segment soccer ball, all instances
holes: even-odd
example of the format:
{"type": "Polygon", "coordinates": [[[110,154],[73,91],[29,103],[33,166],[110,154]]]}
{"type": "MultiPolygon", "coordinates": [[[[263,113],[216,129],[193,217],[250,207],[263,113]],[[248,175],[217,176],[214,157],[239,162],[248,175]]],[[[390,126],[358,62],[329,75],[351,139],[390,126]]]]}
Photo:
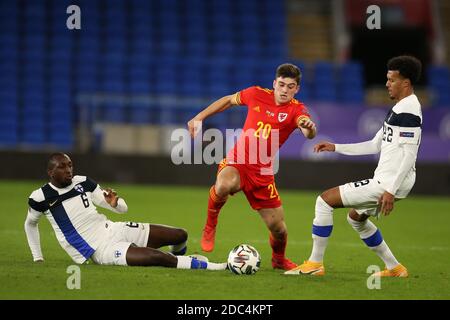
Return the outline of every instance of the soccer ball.
{"type": "Polygon", "coordinates": [[[240,244],[232,249],[229,254],[228,259],[228,266],[229,270],[235,274],[242,275],[242,274],[251,275],[255,273],[259,270],[260,266],[261,259],[260,255],[257,250],[253,247],[247,244],[240,244]]]}

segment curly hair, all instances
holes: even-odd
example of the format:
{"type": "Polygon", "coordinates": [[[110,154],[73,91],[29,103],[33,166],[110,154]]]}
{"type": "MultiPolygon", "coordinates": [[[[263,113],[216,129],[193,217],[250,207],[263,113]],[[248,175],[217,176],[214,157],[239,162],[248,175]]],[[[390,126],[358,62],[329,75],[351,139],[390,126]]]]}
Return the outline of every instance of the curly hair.
{"type": "Polygon", "coordinates": [[[409,79],[412,85],[415,85],[419,81],[421,74],[422,68],[422,64],[420,60],[413,56],[403,55],[392,58],[388,61],[387,66],[388,70],[393,71],[399,71],[400,75],[404,78],[409,79]]]}

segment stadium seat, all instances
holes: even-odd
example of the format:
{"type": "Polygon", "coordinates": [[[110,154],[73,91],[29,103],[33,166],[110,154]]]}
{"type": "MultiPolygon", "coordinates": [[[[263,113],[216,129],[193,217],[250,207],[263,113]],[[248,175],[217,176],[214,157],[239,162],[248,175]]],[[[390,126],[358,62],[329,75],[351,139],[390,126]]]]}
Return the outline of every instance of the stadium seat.
{"type": "Polygon", "coordinates": [[[363,76],[362,67],[360,63],[354,62],[347,62],[338,67],[338,79],[337,83],[338,93],[338,101],[344,104],[361,105],[364,101],[364,93],[363,76]]]}
{"type": "Polygon", "coordinates": [[[137,15],[133,14],[131,19],[135,22],[131,25],[130,35],[131,33],[131,39],[132,43],[138,41],[144,40],[146,41],[150,41],[152,36],[155,32],[151,25],[151,21],[148,20],[148,14],[146,14],[141,12],[137,15]]]}
{"type": "Polygon", "coordinates": [[[195,40],[190,41],[183,46],[185,46],[184,50],[186,53],[187,57],[189,60],[199,62],[204,61],[205,58],[208,54],[208,45],[206,41],[206,40],[195,39],[195,36],[194,38],[195,40]]]}
{"type": "Polygon", "coordinates": [[[54,69],[54,70],[58,69],[59,70],[65,69],[70,70],[71,66],[71,63],[72,53],[70,49],[68,50],[55,50],[50,53],[48,57],[48,61],[50,62],[50,68],[54,69]]]}
{"type": "Polygon", "coordinates": [[[129,82],[128,91],[132,94],[148,94],[150,90],[150,82],[149,78],[132,78],[129,82]]]}
{"type": "Polygon", "coordinates": [[[80,57],[80,62],[84,61],[87,57],[88,60],[91,56],[96,56],[96,55],[100,48],[100,43],[96,37],[92,37],[88,36],[82,37],[80,35],[79,45],[78,43],[79,48],[79,52],[78,54],[80,57]]]}
{"type": "Polygon", "coordinates": [[[17,34],[19,29],[18,18],[17,20],[16,15],[12,15],[4,14],[3,11],[0,15],[0,27],[2,31],[2,36],[8,34],[17,34]]]}
{"type": "Polygon", "coordinates": [[[38,118],[31,119],[25,118],[22,123],[21,142],[30,145],[41,145],[46,142],[45,129],[45,124],[42,118],[38,120],[38,118]]]}
{"type": "Polygon", "coordinates": [[[190,0],[184,9],[186,11],[183,11],[189,14],[189,15],[197,13],[203,15],[203,13],[206,13],[206,6],[203,4],[205,3],[204,0],[190,0]]]}
{"type": "Polygon", "coordinates": [[[179,94],[185,96],[201,97],[207,95],[207,79],[204,64],[198,63],[194,63],[192,64],[181,68],[179,76],[179,94]]]}
{"type": "Polygon", "coordinates": [[[112,78],[108,77],[103,83],[101,87],[105,94],[106,93],[119,94],[125,92],[125,85],[123,79],[119,78],[112,78]]]}
{"type": "Polygon", "coordinates": [[[2,117],[7,114],[9,114],[12,110],[15,111],[17,110],[17,106],[18,100],[16,91],[12,91],[0,91],[0,114],[2,117]]]}
{"type": "Polygon", "coordinates": [[[191,81],[183,81],[179,86],[179,91],[178,91],[181,96],[202,97],[204,97],[208,95],[208,91],[206,86],[201,82],[197,81],[193,78],[191,78],[191,81]]]}
{"type": "Polygon", "coordinates": [[[177,115],[176,110],[172,107],[159,107],[159,115],[158,124],[163,125],[170,125],[177,124],[177,115]]]}
{"type": "Polygon", "coordinates": [[[264,49],[262,48],[258,39],[255,34],[259,31],[253,30],[255,31],[249,31],[248,30],[249,34],[243,38],[250,37],[255,40],[248,41],[244,40],[243,40],[243,42],[239,45],[237,50],[236,51],[236,55],[239,57],[251,57],[256,60],[260,59],[263,57],[264,51],[268,48],[264,49]]]}
{"type": "Polygon", "coordinates": [[[175,36],[171,35],[165,35],[167,36],[163,36],[163,38],[168,38],[167,40],[163,40],[157,44],[157,49],[159,54],[162,55],[176,55],[180,53],[181,51],[181,45],[180,41],[174,39],[175,36]]]}
{"type": "Polygon", "coordinates": [[[427,71],[429,86],[431,90],[433,95],[432,104],[435,106],[443,106],[450,107],[450,71],[448,67],[442,66],[430,66],[427,71]]]}
{"type": "Polygon", "coordinates": [[[239,46],[236,48],[234,44],[230,41],[224,41],[224,36],[219,36],[222,40],[213,44],[211,47],[211,54],[214,56],[220,57],[221,55],[225,56],[230,57],[234,56],[237,51],[240,51],[241,47],[239,46]]]}
{"type": "Polygon", "coordinates": [[[0,50],[0,54],[4,54],[10,51],[17,51],[19,42],[21,38],[19,38],[15,31],[11,31],[10,35],[6,33],[1,33],[0,36],[0,45],[1,43],[0,50]]]}
{"type": "MultiPolygon", "coordinates": [[[[82,8],[82,32],[74,31],[68,32],[64,25],[65,9],[72,3],[68,0],[50,0],[46,2],[0,2],[0,28],[4,31],[0,36],[0,94],[11,92],[16,93],[3,96],[0,106],[18,108],[19,102],[21,107],[20,113],[28,114],[16,120],[18,130],[17,139],[45,143],[55,143],[59,138],[50,134],[49,127],[54,125],[54,121],[33,125],[38,133],[36,140],[32,139],[28,129],[24,130],[24,123],[32,125],[30,118],[34,116],[38,118],[44,114],[52,119],[59,115],[75,120],[78,113],[73,111],[80,98],[87,99],[96,93],[122,94],[141,95],[156,95],[156,100],[181,96],[185,98],[216,98],[256,84],[270,87],[275,67],[282,61],[287,53],[283,31],[285,22],[283,6],[268,0],[251,0],[234,2],[217,0],[191,0],[187,2],[176,0],[155,1],[127,0],[109,0],[107,5],[98,0],[78,0],[76,4],[82,8]]],[[[190,113],[184,109],[177,110],[178,106],[125,106],[120,102],[109,102],[99,107],[101,117],[104,121],[143,123],[157,120],[162,123],[175,123],[190,113]]],[[[63,141],[74,140],[67,134],[63,141]]],[[[217,120],[222,125],[229,120],[217,120]]]]}
{"type": "Polygon", "coordinates": [[[131,106],[130,111],[130,123],[135,124],[147,124],[151,123],[151,113],[155,111],[148,106],[144,106],[136,105],[135,106],[131,106]]]}
{"type": "Polygon", "coordinates": [[[117,123],[127,122],[126,121],[126,109],[124,103],[121,101],[109,101],[102,106],[101,110],[100,119],[97,120],[108,122],[117,123]]]}
{"type": "MultiPolygon", "coordinates": [[[[0,74],[0,94],[6,93],[9,94],[13,94],[17,97],[18,83],[18,78],[17,73],[14,69],[6,71],[2,68],[2,72],[0,74]]],[[[0,103],[3,102],[0,99],[0,103]]]]}
{"type": "Polygon", "coordinates": [[[148,56],[150,54],[155,50],[155,46],[154,44],[148,37],[140,35],[136,35],[135,39],[131,42],[131,52],[139,56],[140,55],[148,56]]]}
{"type": "Polygon", "coordinates": [[[337,102],[337,90],[336,86],[334,65],[329,62],[319,62],[314,65],[314,79],[313,94],[313,98],[319,101],[330,102],[337,102]]]}
{"type": "Polygon", "coordinates": [[[67,149],[65,148],[71,148],[74,142],[73,132],[73,128],[71,122],[52,122],[49,126],[49,143],[55,145],[59,148],[67,149]]]}
{"type": "Polygon", "coordinates": [[[17,118],[15,117],[7,117],[3,115],[0,115],[0,147],[4,147],[6,146],[8,147],[16,145],[18,142],[18,129],[17,118]]]}

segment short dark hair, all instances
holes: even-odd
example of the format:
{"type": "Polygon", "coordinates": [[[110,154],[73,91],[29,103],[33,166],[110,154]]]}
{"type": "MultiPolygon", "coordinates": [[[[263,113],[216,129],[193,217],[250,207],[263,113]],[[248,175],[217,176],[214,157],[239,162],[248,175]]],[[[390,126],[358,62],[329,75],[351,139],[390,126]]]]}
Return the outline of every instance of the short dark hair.
{"type": "Polygon", "coordinates": [[[290,63],[286,63],[279,66],[278,67],[276,71],[276,78],[280,77],[287,78],[291,78],[296,80],[297,84],[300,84],[301,76],[301,72],[299,68],[295,65],[290,63]]]}
{"type": "Polygon", "coordinates": [[[392,58],[388,61],[387,66],[388,70],[393,71],[399,71],[399,74],[404,78],[409,79],[412,85],[416,84],[419,80],[421,75],[422,68],[422,64],[420,60],[413,56],[403,55],[392,58]]]}
{"type": "Polygon", "coordinates": [[[55,152],[57,153],[52,153],[49,157],[47,165],[47,170],[51,170],[56,166],[58,159],[62,157],[66,157],[66,154],[61,152],[55,152]]]}

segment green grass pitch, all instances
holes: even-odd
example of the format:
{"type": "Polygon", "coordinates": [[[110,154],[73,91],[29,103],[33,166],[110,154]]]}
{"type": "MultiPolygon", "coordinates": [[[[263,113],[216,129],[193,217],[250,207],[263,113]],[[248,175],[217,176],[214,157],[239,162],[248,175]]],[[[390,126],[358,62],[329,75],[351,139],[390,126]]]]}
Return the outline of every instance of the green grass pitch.
{"type": "MultiPolygon", "coordinates": [[[[334,228],[325,258],[326,277],[307,277],[283,276],[281,271],[271,269],[267,229],[257,214],[251,210],[243,194],[238,194],[230,198],[220,215],[216,241],[216,249],[207,255],[211,261],[224,262],[230,249],[240,243],[248,243],[256,247],[262,256],[261,270],[253,276],[237,276],[228,271],[216,272],[197,270],[180,270],[157,267],[129,267],[101,266],[90,264],[80,266],[81,274],[81,289],[68,290],[66,283],[68,278],[67,267],[74,264],[68,255],[61,249],[47,220],[43,218],[40,223],[41,244],[46,261],[40,265],[32,262],[23,227],[27,206],[27,198],[32,191],[40,186],[41,182],[0,181],[0,193],[2,201],[0,232],[1,253],[0,258],[0,299],[168,299],[172,300],[213,299],[281,299],[285,300],[310,299],[450,299],[450,198],[413,196],[396,204],[395,210],[391,215],[374,222],[378,225],[386,241],[398,259],[409,269],[410,277],[406,279],[382,279],[379,289],[369,289],[367,285],[368,276],[367,269],[372,264],[384,267],[376,255],[368,249],[346,222],[346,209],[336,210],[334,216],[334,228]]],[[[128,215],[120,215],[102,210],[113,221],[125,221],[148,222],[184,227],[189,231],[188,253],[200,253],[199,239],[205,219],[208,188],[189,187],[118,185],[112,185],[126,200],[130,209],[128,215]]],[[[280,189],[289,232],[287,255],[296,262],[301,262],[309,256],[311,248],[311,229],[315,200],[318,192],[294,192],[280,189]]]]}

